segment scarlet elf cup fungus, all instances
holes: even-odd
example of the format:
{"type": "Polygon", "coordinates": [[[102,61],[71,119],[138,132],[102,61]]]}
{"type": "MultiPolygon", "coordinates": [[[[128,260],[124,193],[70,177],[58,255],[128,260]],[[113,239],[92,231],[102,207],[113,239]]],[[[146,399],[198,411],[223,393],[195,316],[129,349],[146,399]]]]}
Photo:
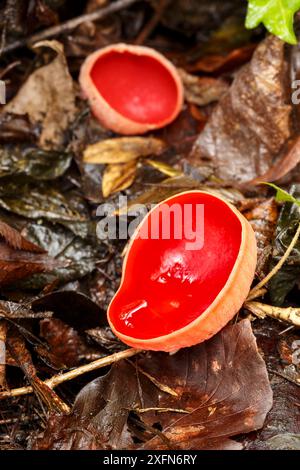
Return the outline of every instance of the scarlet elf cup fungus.
{"type": "Polygon", "coordinates": [[[115,44],[99,50],[88,56],[81,68],[79,80],[84,94],[89,101],[94,114],[104,126],[118,133],[127,135],[140,134],[163,127],[173,121],[179,113],[182,107],[184,94],[181,79],[176,69],[170,61],[152,48],[123,44],[115,44]]]}
{"type": "Polygon", "coordinates": [[[108,320],[113,331],[124,343],[137,348],[170,352],[202,342],[215,334],[228,323],[238,311],[247,297],[255,272],[257,253],[255,236],[251,225],[235,207],[215,195],[200,191],[189,191],[174,196],[157,205],[145,218],[136,230],[130,242],[124,261],[121,284],[108,309],[108,320]]]}

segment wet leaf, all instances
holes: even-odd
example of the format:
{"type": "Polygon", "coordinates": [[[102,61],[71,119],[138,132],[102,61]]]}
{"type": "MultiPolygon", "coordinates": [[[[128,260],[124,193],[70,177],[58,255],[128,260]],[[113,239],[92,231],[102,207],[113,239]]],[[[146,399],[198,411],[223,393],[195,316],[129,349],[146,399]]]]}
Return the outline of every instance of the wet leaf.
{"type": "Polygon", "coordinates": [[[186,73],[183,69],[179,69],[180,76],[183,82],[185,93],[185,97],[188,102],[201,106],[204,106],[211,103],[219,100],[224,94],[228,89],[228,84],[224,81],[220,79],[211,78],[207,77],[200,77],[186,73]]]}
{"type": "Polygon", "coordinates": [[[39,253],[45,253],[45,250],[33,243],[27,240],[15,229],[3,221],[0,221],[0,237],[2,237],[9,246],[17,250],[21,250],[34,252],[39,253]]]}
{"type": "MultiPolygon", "coordinates": [[[[283,255],[291,242],[300,223],[300,212],[298,204],[295,204],[290,202],[285,202],[282,208],[279,216],[273,243],[273,250],[270,268],[272,268],[279,260],[283,255]]],[[[271,279],[268,285],[270,295],[272,304],[277,305],[282,305],[286,297],[296,284],[300,275],[300,242],[298,241],[290,256],[278,273],[271,279]]],[[[299,199],[300,195],[300,189],[299,185],[293,185],[290,191],[292,202],[294,198],[299,199]]],[[[290,196],[286,196],[282,191],[279,197],[286,197],[288,201],[290,196]]]]}
{"type": "Polygon", "coordinates": [[[27,115],[21,115],[10,113],[2,113],[0,116],[0,142],[14,142],[12,143],[20,142],[34,142],[37,138],[38,134],[37,130],[30,122],[27,115]]]}
{"type": "Polygon", "coordinates": [[[90,273],[95,269],[97,261],[101,255],[101,246],[90,243],[77,236],[69,230],[59,226],[45,223],[41,224],[36,223],[27,227],[26,236],[31,241],[48,250],[48,254],[64,265],[63,267],[58,267],[50,273],[44,273],[37,276],[33,276],[23,284],[23,287],[36,289],[45,287],[55,281],[59,281],[60,283],[72,281],[81,278],[90,273]]]}
{"type": "Polygon", "coordinates": [[[44,218],[48,220],[61,223],[66,224],[77,233],[76,228],[76,223],[82,223],[86,222],[86,215],[74,207],[74,202],[72,196],[70,199],[56,188],[49,184],[45,183],[36,184],[20,182],[19,184],[16,176],[13,180],[4,178],[0,179],[0,206],[4,209],[24,217],[34,219],[44,218]]]}
{"type": "Polygon", "coordinates": [[[261,428],[267,413],[272,405],[272,395],[264,362],[258,352],[249,321],[245,320],[235,325],[227,327],[212,339],[200,345],[182,350],[174,355],[162,353],[149,353],[137,359],[137,364],[125,362],[115,364],[107,375],[99,378],[84,387],[78,395],[71,415],[65,418],[51,420],[43,438],[38,442],[38,447],[44,449],[126,449],[136,447],[128,430],[128,422],[132,434],[135,429],[128,416],[131,409],[139,416],[140,427],[146,426],[147,430],[144,436],[147,441],[140,447],[148,449],[197,449],[243,447],[229,440],[232,436],[261,428]],[[158,382],[176,391],[176,397],[164,392],[154,384],[158,382]],[[165,412],[154,411],[153,408],[165,409],[165,412]],[[150,409],[140,414],[139,409],[150,409]],[[181,414],[177,410],[186,411],[181,414]]]}
{"type": "Polygon", "coordinates": [[[151,137],[121,137],[119,138],[103,140],[95,144],[89,145],[84,152],[83,159],[85,163],[108,164],[128,163],[141,157],[160,154],[165,149],[165,145],[163,141],[159,139],[151,137]]]}
{"type": "Polygon", "coordinates": [[[51,180],[62,176],[69,167],[71,163],[72,157],[69,153],[61,152],[47,151],[39,149],[24,149],[16,147],[3,147],[0,151],[0,177],[18,175],[25,175],[38,180],[51,180]]]}
{"type": "Polygon", "coordinates": [[[245,216],[252,226],[254,230],[256,237],[258,252],[258,258],[256,272],[260,278],[267,274],[270,256],[272,252],[272,242],[278,218],[278,209],[274,198],[270,198],[258,203],[256,203],[254,199],[254,204],[250,210],[243,212],[245,216]]]}
{"type": "Polygon", "coordinates": [[[237,75],[228,92],[220,101],[209,119],[204,131],[200,134],[193,151],[194,164],[201,162],[203,158],[209,159],[216,170],[216,175],[226,180],[249,181],[266,172],[280,157],[285,156],[285,146],[288,140],[293,134],[293,129],[290,121],[292,106],[285,103],[289,102],[288,91],[286,86],[287,72],[284,51],[284,43],[273,35],[265,39],[257,48],[250,63],[245,66],[237,75]]]}
{"type": "Polygon", "coordinates": [[[5,106],[4,112],[8,112],[21,115],[28,114],[32,123],[41,124],[42,128],[39,142],[42,147],[46,148],[61,147],[64,139],[64,133],[74,118],[76,110],[75,103],[75,95],[72,78],[69,72],[63,50],[63,46],[57,41],[45,41],[35,44],[35,48],[42,47],[47,47],[56,51],[58,56],[49,64],[39,68],[31,74],[12,101],[5,106]]]}
{"type": "Polygon", "coordinates": [[[107,165],[104,171],[102,181],[102,192],[104,197],[107,197],[113,193],[126,189],[131,186],[134,181],[136,176],[137,166],[136,161],[130,161],[127,163],[113,164],[107,165]]]}
{"type": "Polygon", "coordinates": [[[243,195],[235,188],[227,188],[208,186],[201,183],[191,177],[185,176],[174,176],[176,177],[171,177],[161,182],[154,185],[148,190],[143,193],[139,196],[130,200],[125,208],[121,207],[118,211],[119,214],[122,214],[129,210],[134,211],[134,208],[140,204],[147,205],[156,204],[167,198],[182,192],[192,190],[199,190],[208,191],[215,195],[220,196],[228,200],[229,202],[234,203],[243,199],[243,195]]]}

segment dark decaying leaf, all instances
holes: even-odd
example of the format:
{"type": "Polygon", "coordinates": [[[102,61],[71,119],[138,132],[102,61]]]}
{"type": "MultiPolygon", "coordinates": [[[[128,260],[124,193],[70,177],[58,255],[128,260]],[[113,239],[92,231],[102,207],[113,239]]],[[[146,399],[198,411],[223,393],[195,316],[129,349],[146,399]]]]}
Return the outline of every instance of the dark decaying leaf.
{"type": "Polygon", "coordinates": [[[109,326],[103,326],[101,327],[94,328],[92,329],[88,329],[86,332],[95,342],[108,351],[113,352],[117,352],[123,350],[128,347],[116,337],[109,326]]]}
{"type": "Polygon", "coordinates": [[[285,46],[283,42],[274,36],[268,36],[257,48],[252,59],[237,75],[230,89],[220,101],[211,116],[204,130],[200,135],[194,147],[193,152],[194,163],[201,162],[202,158],[210,159],[216,170],[216,175],[226,180],[249,181],[267,172],[273,164],[285,156],[288,139],[293,138],[293,128],[291,120],[292,107],[289,103],[288,74],[287,64],[285,58],[285,46]]]}
{"type": "Polygon", "coordinates": [[[32,386],[35,392],[39,397],[47,406],[50,410],[58,412],[66,412],[67,409],[62,401],[55,392],[51,389],[38,378],[36,374],[36,369],[33,363],[31,355],[26,346],[24,339],[14,327],[12,327],[8,330],[7,341],[7,347],[12,357],[21,369],[32,386]]]}
{"type": "MultiPolygon", "coordinates": [[[[248,319],[227,327],[212,339],[195,347],[181,350],[174,355],[162,353],[148,353],[139,357],[136,364],[125,362],[115,364],[106,376],[98,378],[83,388],[77,397],[72,414],[64,418],[55,417],[51,420],[43,437],[37,442],[36,447],[43,449],[116,449],[139,447],[150,449],[162,449],[241,448],[242,446],[230,440],[231,436],[252,431],[262,427],[267,413],[272,405],[272,395],[264,362],[257,350],[256,343],[248,319]],[[129,411],[134,410],[140,421],[139,428],[146,428],[144,435],[146,442],[139,444],[134,444],[128,427],[129,411]],[[163,391],[164,387],[174,390],[172,394],[163,391]]],[[[130,430],[134,433],[134,426],[131,421],[130,430]]]]}
{"type": "Polygon", "coordinates": [[[66,261],[59,261],[46,254],[47,250],[37,244],[30,241],[25,238],[15,229],[3,221],[0,221],[0,285],[6,285],[25,278],[33,274],[47,271],[51,271],[56,268],[61,267],[66,265],[66,261]]]}
{"type": "Polygon", "coordinates": [[[32,274],[44,272],[50,272],[55,269],[66,265],[66,263],[59,260],[56,260],[45,254],[36,253],[22,250],[15,250],[4,243],[0,241],[0,284],[3,285],[14,283],[19,280],[26,278],[32,274]]]}
{"type": "MultiPolygon", "coordinates": [[[[256,320],[253,324],[253,329],[257,340],[258,346],[266,362],[267,368],[269,373],[271,386],[273,391],[273,406],[268,414],[263,428],[255,433],[245,436],[244,442],[246,449],[261,450],[281,448],[281,444],[277,441],[276,445],[268,440],[279,434],[300,434],[300,418],[299,395],[299,387],[290,381],[278,374],[282,372],[282,367],[287,361],[281,359],[278,350],[282,337],[281,333],[284,328],[282,324],[275,320],[256,320]]],[[[290,334],[285,334],[284,339],[292,344],[294,334],[290,339],[290,334]]]]}
{"type": "Polygon", "coordinates": [[[47,250],[49,255],[64,266],[59,266],[50,273],[44,273],[34,276],[27,280],[23,287],[34,288],[42,288],[57,280],[61,283],[79,279],[90,273],[95,269],[97,260],[101,257],[101,252],[102,248],[100,244],[95,244],[88,242],[64,227],[47,223],[39,224],[34,222],[26,228],[26,238],[47,250]]]}
{"type": "Polygon", "coordinates": [[[30,122],[27,115],[19,115],[11,113],[2,113],[0,116],[0,140],[3,144],[3,142],[34,142],[36,139],[38,134],[37,130],[30,122]]]}
{"type": "Polygon", "coordinates": [[[41,312],[32,310],[30,304],[16,303],[18,302],[0,300],[0,317],[12,319],[21,319],[30,318],[34,319],[45,318],[49,318],[52,316],[52,312],[46,311],[41,312]]]}
{"type": "Polygon", "coordinates": [[[67,367],[72,367],[80,365],[84,359],[93,360],[103,356],[98,349],[97,354],[93,348],[88,346],[86,342],[76,330],[61,320],[53,317],[52,318],[40,320],[40,335],[47,343],[52,353],[59,362],[67,367]]]}
{"type": "MultiPolygon", "coordinates": [[[[158,203],[167,198],[182,192],[192,190],[202,190],[211,192],[211,193],[226,199],[231,203],[235,203],[243,199],[243,195],[239,190],[230,187],[228,188],[209,186],[202,184],[194,178],[187,176],[174,176],[176,177],[171,177],[161,182],[156,184],[148,190],[143,192],[141,195],[129,201],[126,208],[133,212],[135,206],[142,204],[149,205],[158,203]]],[[[124,211],[121,206],[120,211],[121,215],[124,211]]]]}
{"type": "Polygon", "coordinates": [[[71,162],[72,156],[68,153],[63,152],[47,151],[35,148],[31,148],[23,149],[20,147],[15,146],[14,148],[10,147],[3,147],[0,151],[0,177],[6,176],[25,175],[38,180],[51,180],[62,176],[69,167],[71,162]]]}
{"type": "MultiPolygon", "coordinates": [[[[272,304],[277,305],[282,305],[286,297],[296,284],[298,282],[300,274],[300,242],[298,241],[290,256],[278,273],[271,279],[268,285],[272,304]]],[[[294,236],[300,221],[300,212],[298,206],[289,202],[285,202],[280,213],[276,229],[275,236],[273,243],[273,250],[270,268],[274,266],[284,254],[294,236]]],[[[293,185],[290,191],[293,197],[300,198],[300,189],[299,185],[293,185]]]]}
{"type": "Polygon", "coordinates": [[[247,202],[253,201],[253,205],[245,211],[243,211],[243,205],[248,200],[243,200],[239,208],[243,212],[245,217],[248,219],[254,230],[256,236],[258,252],[258,258],[256,270],[259,277],[262,277],[267,274],[269,260],[272,250],[272,242],[278,217],[278,207],[274,198],[270,198],[258,202],[254,199],[247,202]]]}
{"type": "Polygon", "coordinates": [[[0,237],[12,248],[17,250],[21,250],[33,252],[38,253],[45,253],[46,250],[35,244],[27,240],[14,228],[9,225],[3,221],[0,221],[0,237]]]}
{"type": "Polygon", "coordinates": [[[193,103],[200,106],[204,106],[211,103],[219,100],[224,94],[228,89],[228,84],[224,81],[220,79],[211,78],[207,77],[199,77],[195,75],[192,75],[186,72],[182,69],[178,69],[183,82],[185,93],[185,97],[188,102],[193,103]]]}
{"type": "Polygon", "coordinates": [[[43,218],[50,221],[59,223],[66,226],[77,235],[82,237],[86,237],[88,233],[90,224],[88,220],[88,212],[85,204],[81,197],[73,193],[64,193],[49,183],[36,183],[36,184],[25,182],[23,178],[14,177],[14,179],[0,178],[0,206],[4,209],[26,218],[37,219],[43,218]]]}
{"type": "Polygon", "coordinates": [[[54,40],[52,41],[44,41],[35,45],[35,47],[45,47],[50,48],[56,51],[57,55],[52,62],[34,71],[28,78],[15,97],[4,107],[4,112],[10,112],[23,115],[28,114],[32,123],[37,124],[41,124],[42,129],[39,142],[41,146],[50,148],[62,146],[64,138],[64,133],[74,118],[76,113],[74,88],[72,79],[70,75],[64,54],[62,44],[54,40]]]}

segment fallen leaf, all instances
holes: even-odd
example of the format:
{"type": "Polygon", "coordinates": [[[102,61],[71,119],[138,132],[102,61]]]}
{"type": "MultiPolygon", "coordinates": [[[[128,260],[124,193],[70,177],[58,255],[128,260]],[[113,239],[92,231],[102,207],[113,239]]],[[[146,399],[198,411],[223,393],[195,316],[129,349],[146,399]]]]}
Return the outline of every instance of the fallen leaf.
{"type": "Polygon", "coordinates": [[[204,106],[219,100],[224,94],[228,89],[228,84],[224,81],[220,79],[205,77],[200,77],[190,74],[186,72],[182,69],[178,69],[180,75],[184,86],[185,96],[186,100],[190,103],[195,104],[199,106],[204,106]]]}
{"type": "Polygon", "coordinates": [[[71,163],[72,157],[70,153],[63,152],[47,151],[35,148],[22,149],[21,147],[16,146],[12,147],[2,147],[0,151],[0,177],[20,175],[23,175],[36,180],[53,180],[63,175],[69,167],[71,163]]]}
{"type": "Polygon", "coordinates": [[[286,155],[272,166],[267,172],[251,181],[252,184],[258,184],[262,182],[269,182],[276,181],[282,178],[293,169],[297,166],[300,161],[300,137],[298,137],[292,144],[290,148],[286,153],[286,155]]]}
{"type": "Polygon", "coordinates": [[[16,250],[21,250],[33,252],[38,253],[45,253],[46,251],[39,246],[27,240],[14,228],[9,225],[3,221],[0,220],[0,237],[2,237],[9,246],[16,250]]]}
{"type": "Polygon", "coordinates": [[[37,138],[38,134],[37,129],[33,126],[29,120],[28,115],[21,115],[10,113],[0,113],[0,142],[14,142],[12,143],[20,142],[34,142],[37,138]]]}
{"type": "Polygon", "coordinates": [[[104,171],[102,181],[102,192],[104,197],[107,197],[113,193],[126,189],[134,182],[136,175],[137,168],[137,164],[135,160],[125,163],[113,164],[107,165],[104,171]]]}
{"type": "Polygon", "coordinates": [[[36,369],[33,363],[31,355],[26,346],[25,340],[20,334],[17,329],[13,327],[8,330],[7,339],[7,347],[12,357],[22,370],[32,386],[35,392],[50,410],[62,413],[67,413],[68,408],[63,401],[59,398],[57,394],[39,379],[36,374],[36,369]]]}
{"type": "Polygon", "coordinates": [[[187,67],[188,71],[193,72],[203,72],[208,73],[219,72],[226,69],[232,69],[244,64],[250,60],[255,50],[256,45],[251,44],[233,50],[228,53],[223,55],[219,54],[211,54],[207,55],[200,59],[195,63],[187,67]]]}
{"type": "Polygon", "coordinates": [[[272,251],[272,242],[278,218],[278,207],[274,198],[269,198],[257,204],[254,199],[254,205],[249,211],[242,211],[244,215],[251,224],[256,236],[258,252],[258,258],[256,272],[260,278],[264,277],[267,274],[269,261],[272,251]]]}
{"type": "Polygon", "coordinates": [[[41,67],[32,73],[16,95],[4,108],[5,114],[6,112],[22,115],[27,114],[33,124],[38,123],[42,125],[42,129],[39,141],[40,145],[45,148],[61,147],[64,139],[63,135],[74,118],[76,110],[75,103],[75,95],[73,81],[69,72],[65,57],[63,51],[63,46],[56,40],[45,41],[35,44],[34,48],[45,47],[53,49],[57,54],[56,58],[49,64],[41,67]]]}
{"type": "Polygon", "coordinates": [[[142,157],[160,154],[165,149],[165,145],[163,141],[159,139],[151,137],[121,137],[119,138],[103,140],[97,143],[88,146],[85,150],[83,156],[84,163],[109,164],[127,163],[142,157]]]}
{"type": "Polygon", "coordinates": [[[259,354],[249,320],[245,320],[234,325],[228,326],[212,339],[194,347],[181,350],[174,355],[162,353],[148,353],[137,358],[137,366],[125,361],[115,364],[108,374],[95,380],[84,387],[77,397],[71,415],[63,418],[51,418],[43,437],[35,444],[40,449],[128,449],[137,447],[147,449],[207,449],[242,448],[241,444],[235,443],[230,438],[235,435],[249,432],[262,427],[267,413],[272,405],[272,395],[264,362],[259,354]],[[139,429],[146,428],[146,433],[139,432],[139,438],[143,435],[146,442],[141,445],[135,444],[129,431],[134,434],[134,423],[130,421],[130,410],[134,410],[139,417],[139,429]],[[177,397],[162,391],[163,385],[176,391],[177,397]],[[149,376],[162,385],[158,388],[149,376]],[[165,412],[154,411],[153,408],[165,409],[165,412]],[[141,408],[149,411],[138,413],[141,408]]]}
{"type": "Polygon", "coordinates": [[[292,107],[288,102],[288,93],[286,85],[287,75],[287,65],[285,60],[284,43],[279,39],[273,36],[269,36],[258,46],[250,63],[245,66],[237,75],[228,92],[219,102],[195,144],[192,154],[195,165],[204,158],[209,159],[216,170],[216,175],[226,180],[250,181],[260,175],[264,175],[280,156],[280,152],[285,150],[285,145],[293,133],[291,118],[292,107]]]}

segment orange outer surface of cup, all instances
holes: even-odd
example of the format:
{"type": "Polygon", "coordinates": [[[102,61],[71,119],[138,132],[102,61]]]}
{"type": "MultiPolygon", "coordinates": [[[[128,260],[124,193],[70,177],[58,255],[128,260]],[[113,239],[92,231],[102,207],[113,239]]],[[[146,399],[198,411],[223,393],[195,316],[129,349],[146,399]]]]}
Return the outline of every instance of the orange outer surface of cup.
{"type": "Polygon", "coordinates": [[[124,135],[128,135],[143,134],[152,130],[161,128],[172,122],[178,115],[182,109],[184,98],[184,91],[181,79],[175,66],[161,54],[151,48],[140,46],[131,45],[120,43],[111,45],[96,51],[87,57],[81,68],[79,78],[79,82],[85,97],[89,100],[93,113],[100,122],[107,128],[124,135]],[[103,55],[111,51],[124,52],[129,52],[136,55],[140,55],[152,57],[162,64],[171,74],[175,82],[177,89],[177,102],[173,112],[168,118],[163,121],[155,123],[139,123],[127,118],[111,107],[109,103],[104,99],[94,84],[91,78],[91,71],[96,61],[103,55]]]}
{"type": "MultiPolygon", "coordinates": [[[[110,318],[110,306],[109,304],[107,315],[110,326],[115,335],[126,344],[132,347],[144,350],[155,350],[160,351],[173,352],[181,348],[189,347],[202,342],[213,336],[227,324],[241,308],[249,292],[255,273],[257,261],[257,246],[254,232],[250,224],[244,216],[232,205],[222,198],[217,197],[225,203],[240,220],[242,231],[240,250],[233,268],[229,277],[225,285],[212,303],[199,317],[184,327],[166,335],[149,339],[139,339],[125,335],[116,330],[110,318]]],[[[139,227],[138,227],[130,242],[124,259],[121,284],[118,290],[122,289],[126,268],[126,264],[139,227]]],[[[175,195],[159,203],[161,204],[172,199],[176,199],[175,195]]],[[[204,191],[188,191],[184,194],[197,192],[202,193],[207,193],[204,191]]],[[[155,208],[146,215],[147,218],[155,208]]],[[[145,219],[139,224],[142,225],[145,219]]]]}

